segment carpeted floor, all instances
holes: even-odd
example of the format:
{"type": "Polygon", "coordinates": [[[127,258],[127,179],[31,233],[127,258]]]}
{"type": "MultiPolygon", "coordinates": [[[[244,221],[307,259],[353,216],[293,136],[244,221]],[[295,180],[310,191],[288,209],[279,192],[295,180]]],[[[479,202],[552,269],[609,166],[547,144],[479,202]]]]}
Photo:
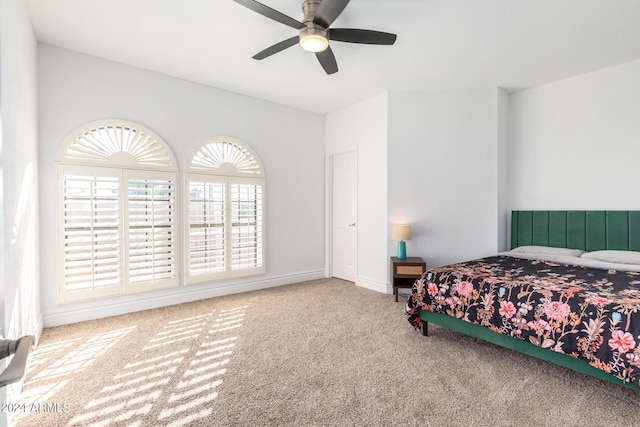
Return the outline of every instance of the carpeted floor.
{"type": "Polygon", "coordinates": [[[414,331],[403,317],[403,302],[395,303],[392,295],[383,295],[337,279],[326,279],[201,301],[45,330],[33,359],[21,399],[25,409],[14,414],[16,426],[243,426],[247,425],[408,426],[555,426],[640,425],[640,393],[607,383],[431,325],[429,338],[414,331]]]}

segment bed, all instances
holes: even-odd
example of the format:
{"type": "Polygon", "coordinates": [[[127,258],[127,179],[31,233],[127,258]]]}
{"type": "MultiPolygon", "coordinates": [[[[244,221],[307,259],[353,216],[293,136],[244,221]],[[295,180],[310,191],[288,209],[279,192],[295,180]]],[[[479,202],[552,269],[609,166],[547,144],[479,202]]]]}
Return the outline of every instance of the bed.
{"type": "Polygon", "coordinates": [[[428,270],[415,282],[405,307],[406,316],[413,327],[427,335],[429,322],[629,388],[640,390],[640,211],[617,211],[513,211],[511,218],[511,250],[484,258],[428,270]]]}

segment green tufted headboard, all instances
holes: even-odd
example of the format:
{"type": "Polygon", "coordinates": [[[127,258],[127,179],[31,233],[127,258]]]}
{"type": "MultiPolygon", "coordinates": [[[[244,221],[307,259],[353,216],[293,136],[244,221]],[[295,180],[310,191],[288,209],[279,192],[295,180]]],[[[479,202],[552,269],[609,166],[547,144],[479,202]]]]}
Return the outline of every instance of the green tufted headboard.
{"type": "Polygon", "coordinates": [[[511,248],[526,245],[536,245],[580,249],[588,251],[603,250],[623,250],[640,251],[640,211],[605,210],[595,211],[541,211],[512,211],[511,226],[511,248]]]}

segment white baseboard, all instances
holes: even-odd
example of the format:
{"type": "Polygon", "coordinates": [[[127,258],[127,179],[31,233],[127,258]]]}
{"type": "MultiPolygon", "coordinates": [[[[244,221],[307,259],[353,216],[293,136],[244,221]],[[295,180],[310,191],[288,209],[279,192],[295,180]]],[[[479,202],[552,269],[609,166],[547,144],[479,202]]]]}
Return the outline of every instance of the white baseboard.
{"type": "Polygon", "coordinates": [[[152,295],[138,294],[128,296],[117,302],[109,302],[101,304],[94,301],[82,304],[81,308],[75,303],[74,307],[58,306],[57,312],[43,313],[43,324],[45,328],[118,315],[194,301],[279,286],[295,283],[324,278],[325,274],[324,269],[267,277],[253,277],[234,280],[223,284],[211,283],[181,286],[164,291],[160,294],[156,293],[152,295]]]}
{"type": "Polygon", "coordinates": [[[40,314],[37,319],[36,330],[37,330],[36,341],[36,346],[39,341],[43,331],[44,327],[44,318],[42,314],[40,314]]]}
{"type": "Polygon", "coordinates": [[[357,276],[355,284],[358,286],[385,294],[389,294],[393,293],[393,289],[391,285],[386,283],[387,282],[382,282],[372,279],[361,276],[357,276]]]}

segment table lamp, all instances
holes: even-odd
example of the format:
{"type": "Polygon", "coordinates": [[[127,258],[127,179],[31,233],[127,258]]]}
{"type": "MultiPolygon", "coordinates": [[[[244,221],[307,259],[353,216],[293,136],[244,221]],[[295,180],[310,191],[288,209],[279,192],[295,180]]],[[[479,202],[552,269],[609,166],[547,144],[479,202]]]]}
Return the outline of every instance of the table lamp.
{"type": "Polygon", "coordinates": [[[398,253],[397,258],[401,260],[406,259],[406,245],[404,241],[411,240],[411,230],[409,225],[394,225],[392,232],[392,240],[398,241],[398,253]]]}

